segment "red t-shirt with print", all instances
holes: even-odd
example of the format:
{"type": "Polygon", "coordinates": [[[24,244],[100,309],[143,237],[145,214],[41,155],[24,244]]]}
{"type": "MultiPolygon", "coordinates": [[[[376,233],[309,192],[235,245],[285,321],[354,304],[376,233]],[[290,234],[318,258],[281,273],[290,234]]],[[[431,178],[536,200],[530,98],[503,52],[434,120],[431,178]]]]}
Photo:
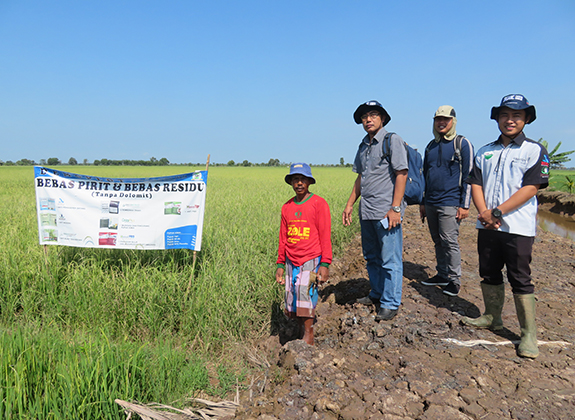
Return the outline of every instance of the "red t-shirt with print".
{"type": "Polygon", "coordinates": [[[285,264],[287,258],[297,267],[312,259],[321,256],[321,262],[330,264],[332,260],[331,227],[331,219],[329,206],[325,200],[312,193],[307,199],[300,203],[295,201],[295,197],[291,199],[282,206],[277,264],[285,264]]]}

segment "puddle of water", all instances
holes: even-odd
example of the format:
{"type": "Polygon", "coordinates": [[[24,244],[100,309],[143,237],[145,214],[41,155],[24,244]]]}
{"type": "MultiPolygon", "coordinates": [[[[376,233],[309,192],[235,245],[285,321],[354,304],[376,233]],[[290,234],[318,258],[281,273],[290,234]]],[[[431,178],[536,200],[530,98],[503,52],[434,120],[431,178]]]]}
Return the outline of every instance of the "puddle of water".
{"type": "Polygon", "coordinates": [[[575,241],[575,220],[564,217],[557,214],[538,209],[537,220],[538,226],[542,229],[572,240],[575,241]]]}

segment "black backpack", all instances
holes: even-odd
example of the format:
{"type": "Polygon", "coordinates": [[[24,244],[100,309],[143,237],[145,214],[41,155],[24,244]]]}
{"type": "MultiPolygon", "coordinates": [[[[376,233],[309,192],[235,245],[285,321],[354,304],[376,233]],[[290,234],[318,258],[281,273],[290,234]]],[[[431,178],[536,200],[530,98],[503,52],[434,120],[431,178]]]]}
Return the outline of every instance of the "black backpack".
{"type": "MultiPolygon", "coordinates": [[[[423,174],[423,160],[421,154],[410,146],[405,141],[403,142],[407,152],[408,162],[408,177],[405,190],[404,199],[408,205],[422,204],[425,187],[425,180],[423,174]]],[[[383,156],[391,164],[391,148],[390,144],[391,140],[391,136],[396,133],[388,132],[385,136],[382,145],[382,150],[383,156]]]]}

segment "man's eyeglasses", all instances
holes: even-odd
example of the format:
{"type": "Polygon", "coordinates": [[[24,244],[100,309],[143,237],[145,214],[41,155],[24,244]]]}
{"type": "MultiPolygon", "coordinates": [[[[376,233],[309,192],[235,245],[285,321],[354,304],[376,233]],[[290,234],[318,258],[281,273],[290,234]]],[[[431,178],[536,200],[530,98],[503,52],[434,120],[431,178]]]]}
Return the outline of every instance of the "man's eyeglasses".
{"type": "Polygon", "coordinates": [[[361,118],[362,121],[366,121],[369,118],[373,119],[377,117],[380,117],[380,114],[376,111],[372,111],[363,115],[361,118]]]}

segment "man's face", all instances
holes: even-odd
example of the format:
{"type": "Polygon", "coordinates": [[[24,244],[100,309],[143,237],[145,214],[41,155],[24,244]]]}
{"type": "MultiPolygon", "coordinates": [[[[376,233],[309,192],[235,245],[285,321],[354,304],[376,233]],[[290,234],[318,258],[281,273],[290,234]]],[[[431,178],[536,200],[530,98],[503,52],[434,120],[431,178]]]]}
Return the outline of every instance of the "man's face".
{"type": "Polygon", "coordinates": [[[453,125],[453,119],[448,117],[443,116],[439,116],[434,118],[434,127],[437,132],[441,135],[443,136],[449,132],[453,125]]]}
{"type": "Polygon", "coordinates": [[[514,138],[523,131],[525,124],[529,121],[526,121],[526,110],[516,110],[505,107],[500,109],[498,119],[498,125],[500,130],[503,135],[512,139],[514,138]]]}
{"type": "Polygon", "coordinates": [[[383,121],[379,112],[373,110],[368,112],[361,117],[364,130],[372,137],[383,127],[383,121]]]}
{"type": "Polygon", "coordinates": [[[311,183],[310,179],[303,175],[299,174],[296,174],[291,176],[290,182],[295,193],[300,196],[308,194],[309,187],[311,183]]]}

